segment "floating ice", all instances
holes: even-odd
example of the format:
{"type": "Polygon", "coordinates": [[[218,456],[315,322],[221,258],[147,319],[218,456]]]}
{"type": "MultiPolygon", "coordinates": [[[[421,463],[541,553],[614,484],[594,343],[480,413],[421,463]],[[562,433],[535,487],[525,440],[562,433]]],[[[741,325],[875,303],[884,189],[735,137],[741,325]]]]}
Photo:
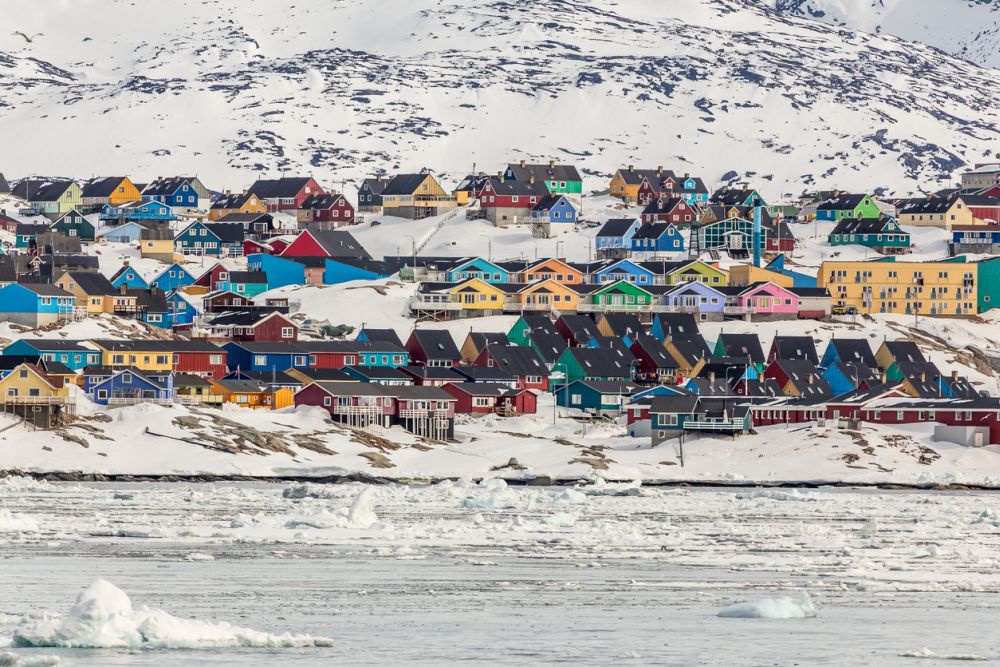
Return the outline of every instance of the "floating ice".
{"type": "Polygon", "coordinates": [[[321,485],[306,483],[302,483],[286,487],[282,492],[282,496],[287,499],[302,499],[307,498],[330,499],[341,497],[342,495],[331,488],[321,485]]]}
{"type": "Polygon", "coordinates": [[[782,501],[802,501],[813,502],[818,500],[818,497],[810,494],[806,494],[797,489],[784,490],[774,489],[761,489],[748,493],[742,493],[736,494],[736,498],[745,500],[752,499],[768,499],[782,501]]]}
{"type": "Polygon", "coordinates": [[[49,656],[45,655],[35,656],[21,656],[11,652],[10,651],[0,652],[0,667],[54,667],[62,664],[61,659],[56,656],[49,656]]]}
{"type": "Polygon", "coordinates": [[[970,661],[986,661],[985,657],[973,654],[938,654],[925,647],[917,650],[900,653],[899,657],[919,658],[939,660],[970,661]]]}
{"type": "Polygon", "coordinates": [[[778,619],[809,618],[816,618],[816,610],[810,598],[806,593],[797,598],[785,597],[759,600],[752,602],[741,603],[727,607],[718,612],[718,617],[731,618],[755,618],[778,619]]]}
{"type": "Polygon", "coordinates": [[[554,501],[558,503],[573,504],[582,504],[587,502],[587,496],[579,491],[571,488],[567,488],[555,496],[554,501]]]}
{"type": "Polygon", "coordinates": [[[376,496],[374,487],[368,486],[362,490],[360,494],[354,500],[348,514],[348,520],[353,524],[357,526],[366,528],[370,527],[380,520],[374,511],[375,500],[376,496]]]}
{"type": "Polygon", "coordinates": [[[123,591],[106,580],[99,579],[78,595],[76,602],[64,618],[46,618],[31,625],[21,626],[13,636],[13,647],[106,648],[214,648],[237,647],[275,648],[330,646],[333,640],[321,637],[288,633],[276,635],[231,625],[225,622],[217,623],[179,618],[161,610],[144,607],[133,608],[131,601],[123,591]]]}
{"type": "Polygon", "coordinates": [[[18,514],[14,514],[5,508],[0,508],[0,533],[12,532],[37,532],[39,528],[38,524],[30,518],[18,514]]]}

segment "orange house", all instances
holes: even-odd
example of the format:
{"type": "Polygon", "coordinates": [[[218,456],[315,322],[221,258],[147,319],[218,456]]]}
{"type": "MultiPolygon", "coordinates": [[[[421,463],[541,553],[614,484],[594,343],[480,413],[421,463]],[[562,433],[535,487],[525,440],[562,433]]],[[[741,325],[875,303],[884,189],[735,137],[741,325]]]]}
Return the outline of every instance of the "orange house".
{"type": "Polygon", "coordinates": [[[211,386],[211,393],[222,396],[222,401],[226,403],[234,403],[240,406],[255,409],[280,409],[294,404],[294,392],[290,387],[273,388],[259,383],[253,380],[239,379],[219,380],[207,379],[211,386]]]}
{"type": "Polygon", "coordinates": [[[576,312],[579,300],[579,294],[564,283],[558,282],[554,279],[550,278],[533,283],[525,287],[518,293],[519,299],[519,305],[522,311],[554,311],[576,312]]]}
{"type": "Polygon", "coordinates": [[[529,283],[541,280],[553,280],[560,283],[569,284],[579,284],[583,282],[583,273],[559,259],[549,258],[538,262],[526,268],[522,274],[522,282],[529,283]]]}

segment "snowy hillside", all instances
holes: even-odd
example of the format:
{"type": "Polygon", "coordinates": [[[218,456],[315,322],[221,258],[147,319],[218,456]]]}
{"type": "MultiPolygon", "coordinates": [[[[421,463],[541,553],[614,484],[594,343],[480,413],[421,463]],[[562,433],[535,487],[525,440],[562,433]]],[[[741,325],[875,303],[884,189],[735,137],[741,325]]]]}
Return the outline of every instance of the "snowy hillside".
{"type": "Polygon", "coordinates": [[[904,39],[923,42],[978,64],[990,67],[1000,67],[1000,0],[773,0],[777,10],[795,15],[813,18],[865,32],[890,34],[904,39]]]}
{"type": "Polygon", "coordinates": [[[87,175],[127,172],[141,182],[163,174],[195,172],[216,189],[235,189],[282,170],[309,171],[338,189],[368,173],[430,167],[454,179],[474,168],[492,171],[511,158],[560,159],[583,166],[589,188],[606,188],[608,173],[625,164],[658,165],[701,174],[709,185],[750,177],[772,198],[816,185],[863,189],[880,184],[897,193],[952,183],[956,170],[995,149],[1000,106],[996,70],[982,69],[922,44],[850,31],[823,22],[774,12],[775,0],[634,0],[624,3],[553,0],[468,1],[418,0],[386,6],[371,0],[294,4],[266,0],[249,4],[228,0],[172,3],[114,0],[11,0],[5,4],[8,25],[32,38],[6,35],[0,48],[0,140],[5,174],[87,175]]]}

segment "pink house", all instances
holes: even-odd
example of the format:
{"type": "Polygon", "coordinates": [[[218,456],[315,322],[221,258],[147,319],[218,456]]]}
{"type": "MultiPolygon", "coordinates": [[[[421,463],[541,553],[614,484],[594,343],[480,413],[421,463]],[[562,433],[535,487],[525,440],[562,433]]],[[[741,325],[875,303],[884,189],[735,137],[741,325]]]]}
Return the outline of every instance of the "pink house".
{"type": "Polygon", "coordinates": [[[733,305],[737,307],[740,312],[755,315],[772,315],[796,318],[799,310],[799,299],[796,294],[785,288],[770,282],[752,284],[733,298],[733,305]]]}

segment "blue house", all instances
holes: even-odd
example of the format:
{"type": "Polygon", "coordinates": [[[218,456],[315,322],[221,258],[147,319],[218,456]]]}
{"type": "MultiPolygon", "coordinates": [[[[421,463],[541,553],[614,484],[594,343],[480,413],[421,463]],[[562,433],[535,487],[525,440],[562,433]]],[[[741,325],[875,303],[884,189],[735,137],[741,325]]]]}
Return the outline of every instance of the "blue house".
{"type": "Polygon", "coordinates": [[[785,258],[784,254],[780,254],[765,266],[766,269],[793,278],[793,288],[813,288],[817,287],[817,276],[793,271],[785,268],[785,258]]]}
{"type": "Polygon", "coordinates": [[[229,271],[227,275],[227,280],[221,281],[218,285],[218,290],[231,292],[238,295],[252,298],[268,290],[268,275],[261,271],[229,271]]]}
{"type": "Polygon", "coordinates": [[[672,223],[661,222],[643,225],[636,231],[631,240],[632,252],[661,253],[681,252],[685,249],[684,237],[680,230],[672,223]]]}
{"type": "Polygon", "coordinates": [[[610,257],[615,258],[628,256],[631,252],[632,244],[632,239],[642,223],[639,219],[625,218],[610,219],[604,224],[595,237],[595,247],[598,257],[610,257]]]}
{"type": "Polygon", "coordinates": [[[364,257],[339,257],[333,258],[329,257],[325,259],[323,277],[323,285],[334,285],[357,280],[375,280],[389,277],[398,272],[398,266],[389,264],[385,262],[364,257]]]}
{"type": "Polygon", "coordinates": [[[511,282],[509,272],[503,268],[483,258],[477,257],[460,263],[446,273],[447,282],[461,282],[472,278],[476,278],[484,282],[492,284],[503,284],[511,282]]]}
{"type": "Polygon", "coordinates": [[[179,264],[173,263],[156,276],[150,281],[149,286],[155,286],[165,292],[169,292],[181,287],[194,284],[195,278],[190,274],[179,264]]]}
{"type": "Polygon", "coordinates": [[[262,253],[256,253],[247,256],[249,270],[266,274],[268,290],[292,285],[306,285],[305,266],[301,263],[291,259],[262,253]]]}
{"type": "Polygon", "coordinates": [[[654,272],[626,259],[606,263],[604,267],[593,272],[592,281],[599,284],[607,284],[622,281],[643,285],[653,285],[656,276],[654,272]]]}
{"type": "Polygon", "coordinates": [[[87,366],[100,364],[102,355],[100,351],[85,347],[79,341],[59,339],[20,339],[12,343],[3,349],[3,356],[39,356],[46,360],[61,363],[74,371],[78,371],[87,366]]]}
{"type": "Polygon", "coordinates": [[[99,214],[99,221],[122,224],[130,222],[157,221],[171,222],[176,219],[170,206],[159,202],[149,200],[147,201],[136,201],[118,205],[105,204],[99,214]]]}
{"type": "Polygon", "coordinates": [[[540,223],[559,224],[563,223],[574,224],[577,219],[577,211],[565,196],[551,194],[542,198],[531,210],[531,223],[540,223]]]}
{"type": "Polygon", "coordinates": [[[0,322],[10,322],[34,328],[63,321],[73,316],[76,311],[76,296],[54,285],[43,283],[12,283],[0,288],[0,322]]]}
{"type": "Polygon", "coordinates": [[[867,340],[862,338],[832,338],[828,343],[819,364],[823,368],[829,368],[838,363],[856,363],[872,368],[878,368],[878,362],[867,340]]]}
{"type": "Polygon", "coordinates": [[[617,381],[597,380],[576,380],[560,387],[555,390],[557,406],[582,410],[598,416],[616,416],[621,413],[632,395],[639,390],[639,386],[633,383],[617,381]]]}
{"type": "Polygon", "coordinates": [[[669,193],[673,196],[677,196],[683,198],[688,204],[703,204],[709,201],[709,194],[707,188],[701,178],[693,177],[686,175],[678,180],[679,188],[674,189],[669,193]]]}
{"type": "Polygon", "coordinates": [[[182,208],[194,208],[198,206],[199,195],[191,182],[184,178],[176,177],[159,179],[149,184],[144,190],[142,194],[143,201],[150,201],[168,205],[169,207],[182,208]]]}
{"type": "Polygon", "coordinates": [[[723,318],[726,296],[724,292],[699,281],[689,281],[679,285],[665,295],[666,306],[670,310],[698,315],[700,319],[719,319],[723,318]]]}
{"type": "Polygon", "coordinates": [[[85,374],[85,391],[93,402],[102,405],[122,405],[153,401],[167,401],[173,398],[173,372],[156,377],[151,373],[140,371],[134,368],[127,368],[113,371],[110,376],[104,377],[99,374],[85,374]]]}
{"type": "Polygon", "coordinates": [[[168,308],[168,323],[170,327],[184,327],[193,324],[195,318],[199,313],[201,298],[193,295],[188,295],[180,291],[173,291],[166,296],[168,308]]]}
{"type": "Polygon", "coordinates": [[[19,223],[16,224],[16,234],[15,247],[22,249],[26,249],[34,243],[37,234],[48,232],[48,225],[43,224],[19,223]]]}
{"type": "Polygon", "coordinates": [[[110,280],[111,284],[116,288],[120,289],[123,285],[129,288],[138,288],[147,289],[151,286],[138,272],[135,268],[126,263],[114,274],[110,280]]]}
{"type": "Polygon", "coordinates": [[[108,240],[108,242],[130,244],[139,242],[144,228],[142,225],[136,222],[125,222],[123,224],[111,227],[104,227],[96,231],[96,238],[108,240]]]}
{"type": "Polygon", "coordinates": [[[309,352],[291,343],[271,342],[228,342],[223,347],[227,355],[227,365],[230,370],[263,371],[286,371],[293,368],[309,368],[309,352]]]}
{"type": "Polygon", "coordinates": [[[824,370],[822,374],[823,379],[830,385],[833,397],[858,389],[866,389],[881,383],[881,377],[875,374],[872,369],[860,363],[837,362],[824,370]]]}

